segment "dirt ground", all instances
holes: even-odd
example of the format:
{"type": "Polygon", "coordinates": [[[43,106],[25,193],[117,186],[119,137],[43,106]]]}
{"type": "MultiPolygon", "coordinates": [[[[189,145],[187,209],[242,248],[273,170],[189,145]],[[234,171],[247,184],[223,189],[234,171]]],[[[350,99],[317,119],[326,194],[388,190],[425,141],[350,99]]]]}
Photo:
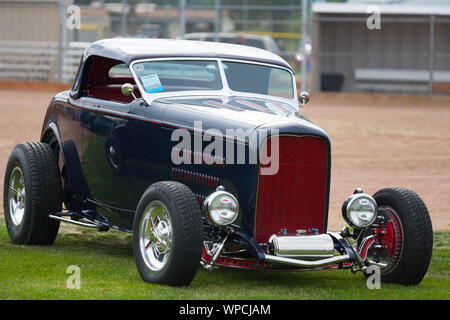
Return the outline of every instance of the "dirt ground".
{"type": "MultiPolygon", "coordinates": [[[[381,95],[323,94],[312,94],[312,101],[301,111],[329,134],[332,144],[332,167],[329,230],[339,230],[344,224],[340,212],[341,206],[346,197],[352,193],[355,187],[361,187],[366,192],[371,194],[384,187],[391,186],[403,186],[416,191],[424,200],[431,214],[434,230],[450,230],[450,97],[421,97],[381,95]]],[[[9,154],[17,143],[25,141],[38,141],[47,105],[51,98],[61,86],[35,86],[29,91],[12,87],[0,84],[0,193],[3,199],[3,186],[4,172],[9,154]]],[[[1,200],[0,213],[3,206],[1,200]]]]}

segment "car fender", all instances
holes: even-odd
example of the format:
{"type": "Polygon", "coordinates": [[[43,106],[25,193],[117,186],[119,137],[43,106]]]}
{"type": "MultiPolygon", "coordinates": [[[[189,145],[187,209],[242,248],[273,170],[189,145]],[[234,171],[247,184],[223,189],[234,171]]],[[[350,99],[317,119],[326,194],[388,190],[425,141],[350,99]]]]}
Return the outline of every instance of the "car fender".
{"type": "Polygon", "coordinates": [[[47,143],[52,135],[56,137],[59,147],[60,145],[60,150],[64,165],[67,165],[66,156],[65,158],[64,152],[61,147],[62,143],[62,142],[58,127],[56,123],[53,119],[51,119],[44,130],[43,129],[43,133],[41,137],[41,142],[47,143]]]}

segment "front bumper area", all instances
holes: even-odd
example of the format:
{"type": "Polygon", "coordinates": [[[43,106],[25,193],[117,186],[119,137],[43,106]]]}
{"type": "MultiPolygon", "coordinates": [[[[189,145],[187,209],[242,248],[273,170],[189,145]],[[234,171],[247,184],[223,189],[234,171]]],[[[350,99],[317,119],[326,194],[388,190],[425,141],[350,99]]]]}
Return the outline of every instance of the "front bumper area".
{"type": "Polygon", "coordinates": [[[238,238],[247,242],[249,246],[248,252],[253,258],[250,259],[233,257],[226,254],[222,255],[223,246],[226,240],[219,244],[215,245],[212,250],[204,250],[202,257],[202,265],[209,271],[213,270],[215,266],[221,266],[251,269],[282,270],[303,269],[307,270],[335,268],[351,268],[354,270],[364,270],[368,265],[364,254],[363,256],[339,233],[331,232],[321,235],[330,237],[334,244],[334,255],[330,257],[312,259],[308,257],[304,259],[300,257],[294,258],[272,254],[266,247],[266,250],[253,239],[244,233],[236,230],[231,231],[230,238],[238,238]]]}
{"type": "Polygon", "coordinates": [[[346,255],[337,256],[330,258],[323,259],[315,261],[311,261],[295,259],[275,256],[273,255],[265,255],[264,261],[269,262],[275,264],[280,264],[300,268],[307,268],[307,269],[323,267],[336,264],[340,264],[346,262],[352,262],[349,254],[344,254],[346,255]]]}

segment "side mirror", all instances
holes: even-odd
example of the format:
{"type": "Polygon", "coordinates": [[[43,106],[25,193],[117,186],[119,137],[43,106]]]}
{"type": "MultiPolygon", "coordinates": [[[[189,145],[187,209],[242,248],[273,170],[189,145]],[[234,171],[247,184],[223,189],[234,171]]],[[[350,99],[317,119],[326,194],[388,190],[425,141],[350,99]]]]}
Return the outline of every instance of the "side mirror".
{"type": "Polygon", "coordinates": [[[129,83],[126,83],[121,86],[121,91],[124,96],[128,96],[132,95],[134,99],[137,99],[135,95],[134,94],[134,89],[133,85],[129,83]]]}
{"type": "Polygon", "coordinates": [[[307,103],[310,101],[310,94],[308,92],[304,91],[302,92],[300,92],[298,96],[298,100],[300,104],[302,107],[307,103]]]}

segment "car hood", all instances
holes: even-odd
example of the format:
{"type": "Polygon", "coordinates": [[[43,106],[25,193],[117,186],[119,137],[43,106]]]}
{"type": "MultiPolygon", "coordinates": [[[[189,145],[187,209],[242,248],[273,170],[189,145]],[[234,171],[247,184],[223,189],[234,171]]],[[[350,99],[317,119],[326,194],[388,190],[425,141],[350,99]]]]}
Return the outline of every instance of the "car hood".
{"type": "Polygon", "coordinates": [[[189,97],[165,98],[154,101],[153,104],[157,103],[166,105],[166,112],[163,121],[177,127],[192,128],[195,121],[201,121],[202,130],[217,129],[225,133],[225,130],[229,129],[233,130],[240,129],[253,131],[261,127],[277,128],[286,132],[285,128],[299,127],[322,131],[320,128],[304,117],[291,105],[277,101],[244,97],[214,97],[189,97]]]}

